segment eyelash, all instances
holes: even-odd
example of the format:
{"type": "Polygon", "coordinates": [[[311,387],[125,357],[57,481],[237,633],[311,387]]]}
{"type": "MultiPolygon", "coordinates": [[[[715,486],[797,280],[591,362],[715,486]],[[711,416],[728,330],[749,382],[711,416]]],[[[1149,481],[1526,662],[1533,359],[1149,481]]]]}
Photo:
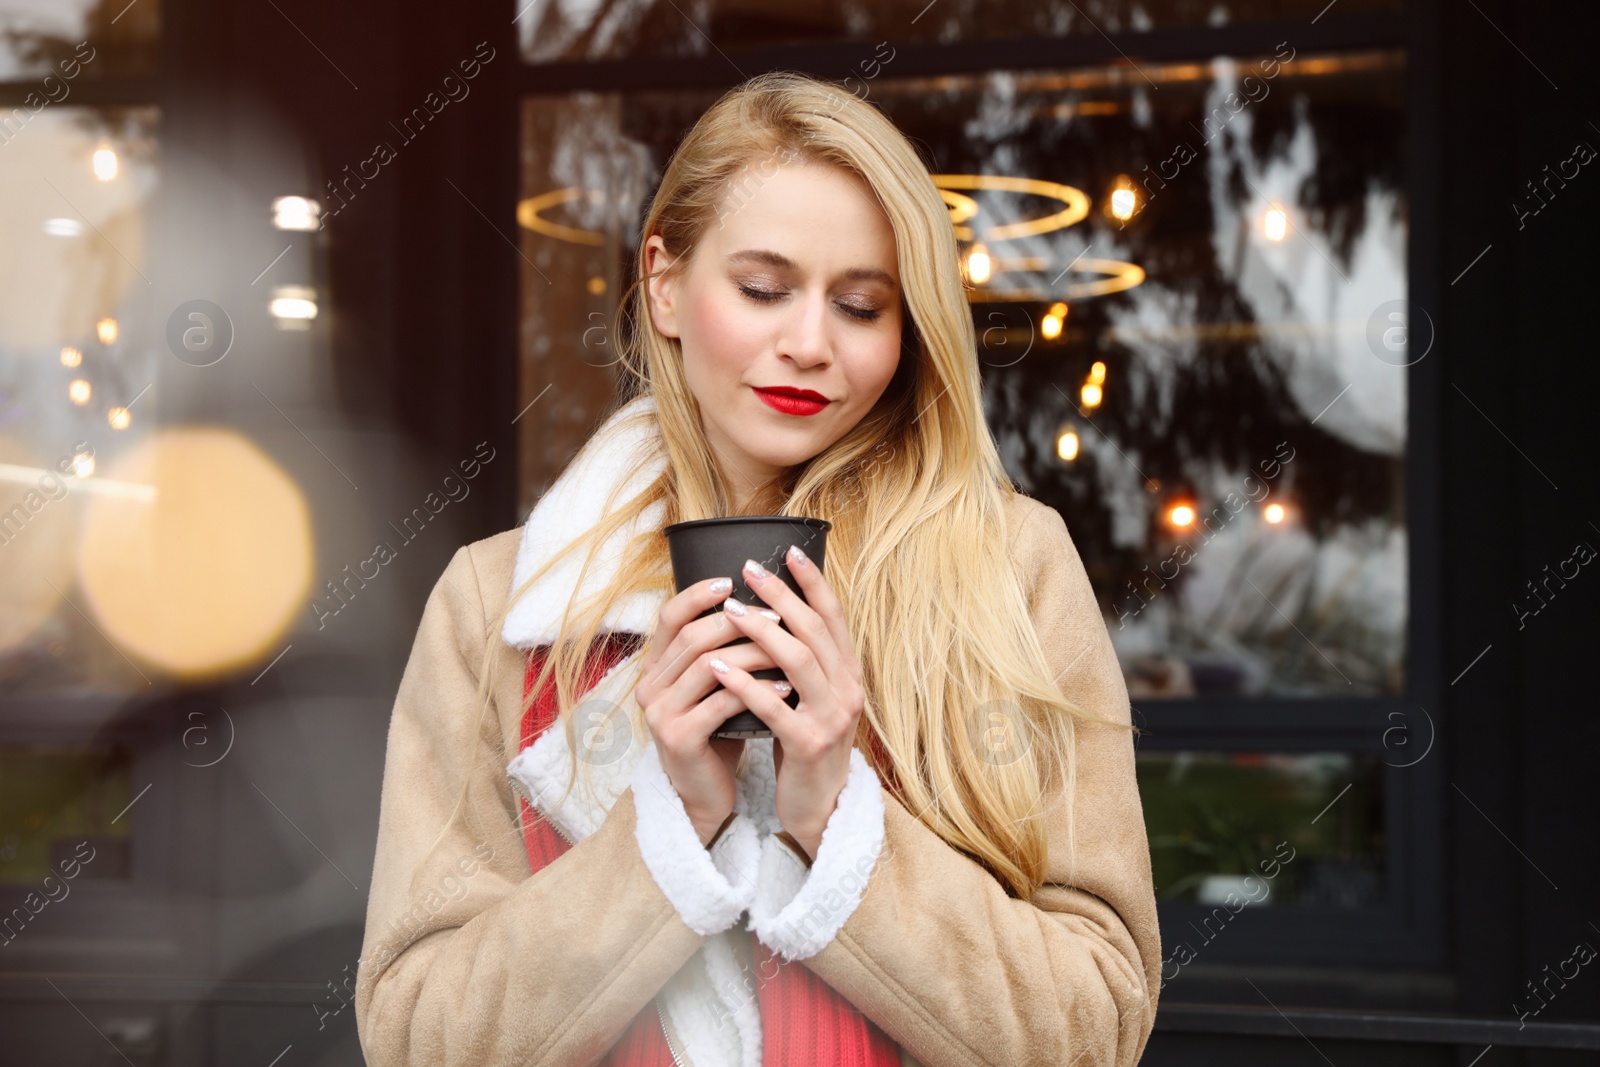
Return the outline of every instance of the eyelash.
{"type": "MultiPolygon", "coordinates": [[[[747,297],[758,303],[769,304],[780,298],[785,294],[756,289],[748,286],[740,285],[739,289],[747,297]]],[[[880,311],[856,308],[845,305],[839,305],[846,314],[860,322],[872,322],[879,317],[880,311]]]]}

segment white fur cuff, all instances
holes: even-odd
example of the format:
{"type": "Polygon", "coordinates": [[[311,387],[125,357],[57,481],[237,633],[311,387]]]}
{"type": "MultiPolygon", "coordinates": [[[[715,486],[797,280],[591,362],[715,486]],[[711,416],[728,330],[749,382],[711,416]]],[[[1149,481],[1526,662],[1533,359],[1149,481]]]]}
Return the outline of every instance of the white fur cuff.
{"type": "Polygon", "coordinates": [[[677,793],[660,764],[658,750],[653,740],[640,756],[631,777],[636,814],[635,838],[651,875],[687,925],[697,933],[708,936],[730,929],[754,898],[761,849],[756,827],[746,815],[738,813],[710,852],[705,849],[677,793]]]}
{"type": "Polygon", "coordinates": [[[816,954],[829,944],[857,907],[883,847],[885,835],[883,790],[875,772],[858,749],[852,749],[850,774],[826,826],[811,867],[807,869],[802,860],[772,834],[762,840],[757,889],[748,928],[755,931],[761,942],[787,960],[801,960],[816,954]]]}

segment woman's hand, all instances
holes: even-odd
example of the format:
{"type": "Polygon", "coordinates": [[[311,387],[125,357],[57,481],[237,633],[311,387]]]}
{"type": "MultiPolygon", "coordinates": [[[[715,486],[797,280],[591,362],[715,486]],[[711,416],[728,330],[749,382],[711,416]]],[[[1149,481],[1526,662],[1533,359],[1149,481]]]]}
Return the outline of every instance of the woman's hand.
{"type": "MultiPolygon", "coordinates": [[[[710,734],[747,705],[740,694],[725,689],[706,695],[722,681],[709,664],[714,657],[746,672],[778,666],[758,643],[720,647],[743,636],[722,612],[700,619],[696,617],[728,596],[732,580],[723,577],[695,583],[666,601],[659,611],[657,627],[635,695],[658,749],[660,762],[704,844],[709,841],[732,810],[736,793],[735,769],[744,745],[744,738],[712,738],[710,734]]],[[[773,692],[771,682],[751,680],[773,692]]]]}
{"type": "Polygon", "coordinates": [[[777,773],[776,813],[784,828],[813,856],[850,771],[850,754],[865,701],[861,671],[838,598],[819,570],[796,546],[791,546],[787,563],[806,596],[804,600],[754,561],[747,561],[744,572],[747,583],[775,611],[792,633],[754,609],[737,615],[731,596],[722,613],[774,659],[801,697],[793,710],[767,682],[753,677],[734,663],[720,680],[771,728],[776,738],[774,760],[777,773]]]}

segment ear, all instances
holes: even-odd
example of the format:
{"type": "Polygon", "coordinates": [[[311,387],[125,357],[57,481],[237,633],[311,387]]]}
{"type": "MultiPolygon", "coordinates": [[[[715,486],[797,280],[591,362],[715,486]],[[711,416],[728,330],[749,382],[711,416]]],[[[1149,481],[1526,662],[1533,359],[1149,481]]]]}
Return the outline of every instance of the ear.
{"type": "MultiPolygon", "coordinates": [[[[652,321],[659,332],[668,337],[679,337],[675,303],[675,279],[661,276],[649,277],[646,283],[649,309],[652,321]]],[[[653,275],[669,266],[674,260],[666,248],[662,236],[653,233],[647,240],[645,248],[645,267],[647,276],[653,275]]]]}

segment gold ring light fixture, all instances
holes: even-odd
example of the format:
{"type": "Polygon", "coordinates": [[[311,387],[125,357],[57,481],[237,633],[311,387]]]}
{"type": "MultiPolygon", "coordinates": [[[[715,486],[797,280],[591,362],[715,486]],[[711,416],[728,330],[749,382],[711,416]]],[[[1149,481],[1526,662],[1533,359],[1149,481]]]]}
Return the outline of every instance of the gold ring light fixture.
{"type": "MultiPolygon", "coordinates": [[[[1038,179],[1002,175],[936,174],[931,177],[948,207],[957,240],[972,243],[963,264],[971,286],[967,293],[971,302],[1019,302],[1077,300],[1128,290],[1145,281],[1144,269],[1127,261],[1078,257],[1068,267],[1075,274],[1099,277],[1052,287],[990,288],[984,284],[996,274],[1007,272],[1047,272],[1052,264],[1044,257],[1032,256],[1007,259],[992,257],[987,246],[1064,229],[1086,219],[1090,209],[1090,197],[1077,187],[1038,179]],[[1036,218],[984,227],[981,234],[969,223],[981,213],[977,200],[963,192],[983,189],[1037,196],[1057,201],[1061,209],[1036,218]]],[[[516,214],[519,226],[555,239],[587,246],[601,246],[605,238],[601,232],[558,224],[544,217],[545,211],[583,199],[594,205],[606,201],[604,191],[568,186],[526,198],[518,202],[516,214]]]]}

